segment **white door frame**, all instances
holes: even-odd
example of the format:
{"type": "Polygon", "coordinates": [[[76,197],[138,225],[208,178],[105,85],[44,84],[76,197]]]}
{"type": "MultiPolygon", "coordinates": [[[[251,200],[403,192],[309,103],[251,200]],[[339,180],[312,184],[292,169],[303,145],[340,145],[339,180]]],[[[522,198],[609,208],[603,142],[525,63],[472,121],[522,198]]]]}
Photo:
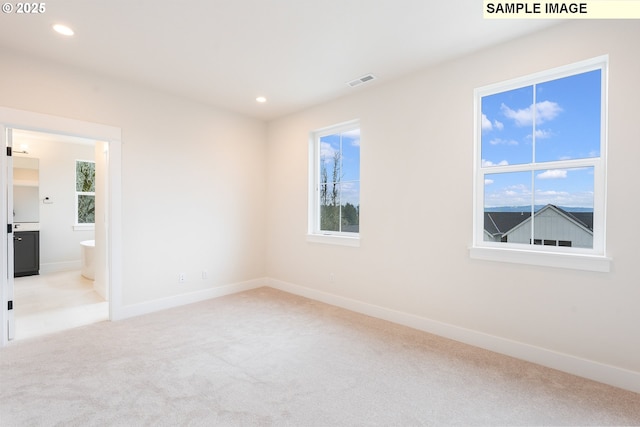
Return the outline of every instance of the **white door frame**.
{"type": "MultiPolygon", "coordinates": [[[[15,128],[26,130],[55,133],[92,139],[106,142],[108,146],[106,177],[107,192],[106,197],[107,269],[107,279],[109,298],[109,319],[114,320],[122,319],[122,233],[121,210],[121,144],[121,129],[116,127],[21,110],[0,107],[0,127],[15,128]]],[[[1,278],[0,289],[0,347],[8,344],[8,279],[4,273],[1,278]]],[[[6,197],[2,197],[0,213],[3,227],[13,222],[8,216],[6,197]]],[[[7,262],[8,253],[8,233],[3,231],[2,246],[0,253],[3,263],[7,262]]],[[[0,174],[5,177],[8,172],[7,167],[8,162],[3,159],[0,174]]],[[[2,194],[7,195],[6,184],[3,184],[2,194]]]]}
{"type": "MultiPolygon", "coordinates": [[[[2,277],[1,299],[3,308],[0,317],[7,340],[13,339],[15,332],[15,324],[13,307],[9,305],[9,301],[13,301],[14,289],[14,256],[13,247],[14,241],[13,227],[8,227],[12,220],[7,223],[7,232],[2,232],[0,255],[0,259],[4,268],[4,273],[2,277]]],[[[2,153],[2,167],[1,165],[3,179],[6,184],[2,186],[1,193],[3,204],[3,217],[9,218],[13,219],[13,190],[12,186],[13,180],[13,158],[8,154],[13,148],[11,130],[0,124],[0,140],[4,146],[6,146],[7,153],[2,153]]]]}

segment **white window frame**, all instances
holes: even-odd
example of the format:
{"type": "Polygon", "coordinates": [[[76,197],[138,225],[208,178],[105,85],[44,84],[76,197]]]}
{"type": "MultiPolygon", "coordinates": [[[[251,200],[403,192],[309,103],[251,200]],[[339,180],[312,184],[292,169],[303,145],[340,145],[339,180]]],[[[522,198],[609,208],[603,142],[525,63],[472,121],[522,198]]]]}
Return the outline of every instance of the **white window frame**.
{"type": "Polygon", "coordinates": [[[611,259],[606,256],[606,182],[608,87],[608,54],[599,57],[515,79],[478,88],[474,92],[474,183],[473,240],[470,249],[470,257],[477,259],[606,272],[610,270],[611,259]],[[482,122],[481,99],[486,96],[594,70],[601,69],[601,88],[602,94],[600,150],[600,157],[513,165],[483,167],[481,150],[482,136],[482,122]],[[566,168],[590,166],[594,168],[594,204],[593,249],[484,241],[484,206],[485,174],[566,168]]]}
{"type": "Polygon", "coordinates": [[[95,167],[96,162],[93,160],[86,160],[76,159],[74,163],[74,193],[75,195],[74,200],[75,204],[74,209],[74,223],[73,227],[74,231],[95,230],[95,223],[78,223],[78,200],[79,196],[84,195],[89,195],[94,196],[94,202],[95,200],[95,192],[78,192],[76,188],[77,176],[77,166],[78,162],[89,163],[93,163],[95,167]]]}
{"type": "Polygon", "coordinates": [[[361,129],[359,119],[346,122],[313,131],[310,136],[309,145],[309,180],[308,225],[307,241],[315,243],[322,243],[356,247],[360,246],[360,233],[331,231],[323,230],[320,229],[320,198],[319,194],[320,182],[320,138],[325,136],[357,129],[361,129]]]}

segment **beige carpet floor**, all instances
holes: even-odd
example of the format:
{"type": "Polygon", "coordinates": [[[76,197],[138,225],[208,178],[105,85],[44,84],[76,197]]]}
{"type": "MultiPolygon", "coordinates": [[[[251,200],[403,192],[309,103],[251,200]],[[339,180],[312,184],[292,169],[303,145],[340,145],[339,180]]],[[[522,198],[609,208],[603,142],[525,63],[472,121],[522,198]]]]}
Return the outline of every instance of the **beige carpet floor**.
{"type": "Polygon", "coordinates": [[[640,394],[632,393],[331,306],[268,288],[259,289],[117,322],[103,322],[34,339],[16,342],[0,350],[0,426],[407,426],[458,425],[640,425],[640,394]]]}

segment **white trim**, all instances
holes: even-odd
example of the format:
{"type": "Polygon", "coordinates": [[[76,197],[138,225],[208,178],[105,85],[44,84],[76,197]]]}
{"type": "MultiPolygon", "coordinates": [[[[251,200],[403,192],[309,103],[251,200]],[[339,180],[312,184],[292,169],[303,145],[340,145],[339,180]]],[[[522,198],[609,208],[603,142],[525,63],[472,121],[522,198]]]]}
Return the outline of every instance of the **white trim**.
{"type": "Polygon", "coordinates": [[[610,385],[635,392],[640,393],[640,372],[633,371],[524,343],[457,326],[344,297],[274,279],[268,279],[268,286],[286,292],[301,296],[402,325],[492,351],[610,385]]]}
{"type": "Polygon", "coordinates": [[[0,121],[0,143],[3,151],[0,155],[0,175],[3,183],[0,187],[0,220],[2,223],[2,230],[0,238],[0,262],[3,266],[0,269],[3,273],[0,278],[0,346],[5,346],[8,342],[8,338],[11,314],[6,309],[8,302],[12,296],[9,295],[13,278],[13,272],[11,268],[13,261],[10,257],[9,248],[9,244],[13,238],[13,233],[8,233],[4,231],[9,223],[13,223],[12,218],[9,212],[10,208],[7,201],[12,199],[11,193],[12,187],[7,184],[11,182],[13,173],[8,173],[12,168],[12,161],[6,154],[6,147],[10,145],[6,137],[6,127],[0,121]]]}
{"type": "MultiPolygon", "coordinates": [[[[108,144],[107,178],[107,211],[105,212],[107,225],[107,281],[110,294],[109,301],[110,320],[116,320],[122,304],[122,248],[121,199],[122,195],[121,186],[121,129],[117,127],[67,118],[4,107],[0,107],[0,128],[6,127],[60,134],[87,138],[97,141],[102,141],[108,144]]],[[[7,345],[7,332],[4,328],[0,328],[0,345],[7,345]]],[[[4,301],[6,290],[0,289],[0,300],[4,301]]],[[[1,310],[5,313],[6,305],[1,310]]],[[[4,321],[4,314],[0,319],[4,321]]]]}
{"type": "Polygon", "coordinates": [[[523,264],[590,271],[606,273],[610,272],[612,259],[605,256],[599,256],[586,254],[582,254],[520,250],[504,247],[469,247],[470,257],[474,259],[523,264]]]}
{"type": "Polygon", "coordinates": [[[118,314],[123,304],[122,249],[123,246],[122,237],[122,163],[121,159],[122,147],[121,142],[116,144],[108,144],[106,154],[109,173],[109,178],[106,184],[107,189],[108,205],[107,217],[105,221],[108,227],[107,234],[108,245],[107,250],[108,265],[107,272],[107,291],[109,294],[109,310],[110,320],[118,320],[118,314]]]}
{"type": "Polygon", "coordinates": [[[76,224],[72,226],[72,227],[74,231],[91,231],[95,230],[95,224],[76,224]]]}
{"type": "Polygon", "coordinates": [[[354,237],[342,235],[336,235],[330,234],[326,235],[314,234],[307,234],[307,241],[313,243],[329,244],[356,247],[360,247],[360,240],[359,236],[354,236],[354,237]]]}
{"type": "Polygon", "coordinates": [[[45,132],[53,132],[70,136],[76,136],[105,141],[120,141],[121,137],[121,129],[117,127],[61,117],[51,115],[3,107],[0,106],[0,122],[10,127],[15,127],[25,130],[29,130],[45,132]]]}
{"type": "Polygon", "coordinates": [[[48,263],[40,263],[40,274],[46,274],[65,271],[81,270],[82,264],[82,260],[76,260],[72,261],[68,261],[48,263]]]}
{"type": "Polygon", "coordinates": [[[159,311],[199,302],[245,291],[258,288],[265,286],[267,279],[265,278],[256,279],[202,290],[154,300],[133,305],[123,306],[118,313],[118,319],[123,319],[148,314],[159,311]]]}
{"type": "Polygon", "coordinates": [[[599,69],[605,64],[604,69],[608,68],[609,55],[602,55],[600,56],[542,71],[504,81],[498,82],[480,87],[476,90],[480,92],[482,96],[485,96],[526,86],[535,83],[539,83],[558,79],[599,69]]]}
{"type": "Polygon", "coordinates": [[[357,127],[359,127],[360,121],[359,119],[354,119],[346,121],[336,124],[327,126],[317,129],[312,132],[312,135],[319,138],[337,133],[340,133],[352,130],[357,127]]]}

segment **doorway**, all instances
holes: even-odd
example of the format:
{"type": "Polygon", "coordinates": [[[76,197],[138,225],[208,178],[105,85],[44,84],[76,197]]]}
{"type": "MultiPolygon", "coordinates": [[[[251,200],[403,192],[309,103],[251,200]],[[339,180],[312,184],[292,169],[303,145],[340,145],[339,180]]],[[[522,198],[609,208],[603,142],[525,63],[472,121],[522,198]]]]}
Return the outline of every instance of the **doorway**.
{"type": "Polygon", "coordinates": [[[96,276],[95,271],[104,272],[106,239],[103,226],[96,224],[95,218],[104,218],[105,147],[105,143],[90,139],[44,132],[28,131],[12,128],[14,255],[14,291],[13,306],[15,322],[15,339],[20,340],[102,321],[108,320],[108,297],[104,275],[96,276]],[[97,261],[102,264],[96,268],[97,261]]]}
{"type": "MultiPolygon", "coordinates": [[[[96,218],[96,228],[99,224],[104,228],[105,242],[102,246],[104,261],[96,264],[96,273],[104,279],[105,295],[109,301],[108,318],[114,321],[122,317],[121,279],[122,269],[121,250],[122,246],[121,231],[121,150],[120,129],[110,126],[24,111],[0,107],[0,132],[2,136],[2,143],[7,145],[7,156],[2,156],[0,171],[6,179],[0,189],[2,206],[0,216],[7,225],[8,233],[2,233],[0,248],[0,261],[2,265],[3,273],[0,278],[0,298],[2,305],[0,311],[0,345],[5,345],[14,338],[15,326],[13,261],[13,239],[14,235],[12,212],[13,198],[12,175],[13,158],[11,153],[13,143],[7,136],[7,129],[16,129],[61,135],[105,142],[102,148],[105,161],[104,174],[104,211],[101,218],[96,218]]],[[[43,195],[43,201],[48,196],[43,195]]]]}

